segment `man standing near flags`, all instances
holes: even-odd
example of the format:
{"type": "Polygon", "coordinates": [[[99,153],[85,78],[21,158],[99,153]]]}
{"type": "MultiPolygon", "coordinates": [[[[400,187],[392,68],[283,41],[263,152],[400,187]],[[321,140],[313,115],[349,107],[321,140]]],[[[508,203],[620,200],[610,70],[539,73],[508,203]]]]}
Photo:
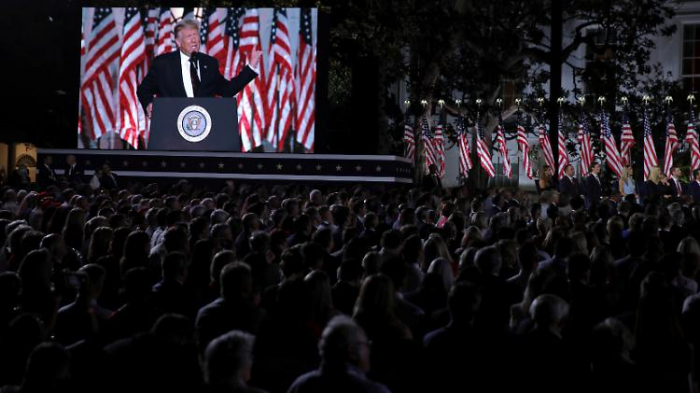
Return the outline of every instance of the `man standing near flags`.
{"type": "Polygon", "coordinates": [[[675,166],[671,168],[671,175],[669,183],[671,183],[672,193],[673,197],[678,197],[682,195],[686,194],[687,191],[685,182],[681,181],[680,177],[682,175],[681,171],[679,167],[675,166]]]}
{"type": "Polygon", "coordinates": [[[261,51],[257,50],[252,51],[248,64],[241,73],[229,81],[220,74],[218,61],[213,57],[199,52],[201,43],[199,23],[192,19],[182,19],[174,28],[175,40],[178,51],[167,53],[155,58],[153,64],[148,73],[138,88],[138,94],[139,100],[149,118],[151,117],[153,96],[162,97],[211,97],[216,96],[231,97],[239,92],[258,75],[257,67],[260,61],[261,51]]]}
{"type": "Polygon", "coordinates": [[[597,207],[599,201],[602,194],[602,182],[600,178],[601,167],[600,163],[595,162],[590,165],[590,173],[586,180],[586,194],[585,192],[586,200],[586,205],[589,209],[597,207]]]}
{"type": "Polygon", "coordinates": [[[559,191],[561,194],[565,194],[571,197],[578,195],[580,195],[578,181],[574,176],[575,172],[574,168],[572,164],[567,164],[564,169],[565,174],[559,182],[559,191]]]}
{"type": "Polygon", "coordinates": [[[693,177],[693,181],[689,184],[688,189],[688,193],[693,199],[694,203],[700,203],[700,169],[695,169],[692,173],[693,177]]]}

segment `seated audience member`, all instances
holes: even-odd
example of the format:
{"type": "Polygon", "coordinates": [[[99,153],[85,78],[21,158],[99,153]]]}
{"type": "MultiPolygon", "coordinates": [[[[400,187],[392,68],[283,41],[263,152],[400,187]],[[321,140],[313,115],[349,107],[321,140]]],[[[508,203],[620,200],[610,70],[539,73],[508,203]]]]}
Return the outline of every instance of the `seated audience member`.
{"type": "Polygon", "coordinates": [[[238,330],[233,330],[218,337],[209,343],[204,353],[204,377],[207,393],[228,393],[232,392],[245,393],[263,393],[264,391],[246,385],[251,377],[253,361],[253,349],[255,337],[249,333],[238,330]]]}
{"type": "Polygon", "coordinates": [[[199,310],[195,323],[198,347],[203,351],[211,340],[226,332],[236,329],[252,333],[256,333],[265,315],[264,311],[254,304],[252,274],[249,266],[241,262],[234,262],[225,266],[221,272],[221,290],[219,298],[199,310]]]}
{"type": "Polygon", "coordinates": [[[389,392],[386,387],[367,378],[365,374],[370,370],[370,344],[361,327],[346,316],[338,316],[331,320],[323,333],[319,346],[319,351],[322,361],[319,369],[305,374],[296,379],[289,389],[288,393],[333,392],[343,393],[358,392],[370,392],[374,393],[389,392]]]}
{"type": "Polygon", "coordinates": [[[77,294],[74,302],[63,307],[59,310],[54,331],[57,341],[65,345],[70,345],[84,339],[88,339],[99,332],[111,315],[111,311],[100,306],[97,301],[101,293],[106,273],[105,269],[95,264],[89,264],[82,267],[79,272],[68,275],[66,279],[69,286],[77,286],[77,294]]]}

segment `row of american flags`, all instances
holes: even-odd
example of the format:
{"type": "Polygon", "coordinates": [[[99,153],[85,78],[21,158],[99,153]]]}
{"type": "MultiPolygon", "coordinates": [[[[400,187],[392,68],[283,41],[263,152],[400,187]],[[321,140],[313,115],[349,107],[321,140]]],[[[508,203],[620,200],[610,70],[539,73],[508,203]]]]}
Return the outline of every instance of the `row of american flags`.
{"type": "MultiPolygon", "coordinates": [[[[191,8],[182,10],[182,18],[196,18],[200,20],[201,51],[218,59],[221,73],[228,79],[238,74],[247,63],[247,58],[254,49],[262,50],[264,41],[268,44],[259,68],[260,75],[237,95],[239,130],[243,151],[251,151],[267,141],[273,150],[282,151],[285,147],[285,141],[292,138],[308,152],[314,150],[317,40],[315,32],[316,20],[316,9],[274,9],[203,8],[198,17],[191,8]]],[[[83,34],[81,41],[81,71],[79,131],[94,141],[111,131],[134,148],[143,148],[140,143],[147,143],[149,125],[136,96],[136,88],[145,76],[154,57],[176,50],[173,28],[177,20],[171,8],[103,8],[84,9],[83,34]]]]}
{"type": "MultiPolygon", "coordinates": [[[[466,178],[473,167],[472,150],[476,151],[476,160],[490,178],[497,175],[493,162],[493,156],[498,155],[502,164],[502,175],[510,179],[514,173],[507,146],[507,130],[499,113],[493,146],[493,153],[485,136],[480,116],[478,113],[475,120],[474,148],[470,146],[470,134],[464,117],[459,116],[455,125],[457,140],[456,146],[459,150],[459,173],[466,178]]],[[[625,165],[632,165],[632,149],[640,136],[635,137],[629,118],[628,111],[624,110],[621,114],[620,141],[619,148],[610,124],[610,114],[601,110],[597,115],[601,150],[598,154],[603,156],[604,163],[616,177],[622,177],[625,165]]],[[[427,117],[422,117],[418,137],[410,124],[405,123],[403,140],[405,157],[415,161],[418,140],[423,148],[425,172],[429,172],[430,165],[435,165],[435,172],[442,179],[445,175],[445,154],[446,146],[445,125],[439,124],[435,125],[433,134],[427,117]]],[[[558,114],[558,128],[557,132],[558,156],[555,162],[548,126],[543,113],[538,114],[530,129],[537,137],[537,144],[545,164],[557,172],[559,178],[565,176],[565,168],[574,161],[569,156],[567,134],[564,129],[565,123],[561,109],[558,114]]],[[[596,157],[588,117],[581,106],[576,123],[576,148],[580,161],[579,175],[586,176],[596,157]]],[[[659,166],[659,157],[656,152],[649,109],[646,105],[643,110],[641,144],[643,148],[644,180],[647,180],[652,167],[659,166]]],[[[674,158],[682,141],[677,134],[672,113],[668,108],[664,116],[665,140],[661,169],[668,177],[674,164],[674,158]]],[[[532,165],[531,149],[522,111],[517,110],[514,134],[525,175],[531,180],[534,176],[532,165]]],[[[684,141],[687,145],[690,156],[690,170],[700,169],[700,145],[695,125],[695,115],[692,108],[689,113],[684,141]]]]}

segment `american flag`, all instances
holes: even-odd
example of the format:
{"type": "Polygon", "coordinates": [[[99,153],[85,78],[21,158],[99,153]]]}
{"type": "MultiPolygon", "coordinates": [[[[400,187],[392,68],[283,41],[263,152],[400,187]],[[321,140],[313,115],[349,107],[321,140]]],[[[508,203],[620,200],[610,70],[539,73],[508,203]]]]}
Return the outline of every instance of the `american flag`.
{"type": "Polygon", "coordinates": [[[207,8],[202,23],[203,27],[206,21],[207,28],[206,35],[206,53],[218,60],[220,73],[224,72],[226,56],[225,47],[225,36],[226,8],[207,8]]]}
{"type": "Polygon", "coordinates": [[[644,180],[646,181],[650,172],[652,167],[658,166],[658,161],[652,134],[651,126],[649,116],[648,108],[645,104],[643,118],[644,140],[644,180]]]}
{"type": "Polygon", "coordinates": [[[441,178],[444,178],[445,172],[445,151],[444,146],[443,125],[437,124],[435,131],[435,136],[433,139],[433,147],[435,154],[437,171],[437,175],[441,178]]]}
{"type": "Polygon", "coordinates": [[[436,156],[432,142],[432,138],[427,118],[423,117],[421,123],[421,128],[422,132],[421,134],[424,152],[424,159],[426,174],[429,170],[429,167],[436,164],[436,156]]]}
{"type": "Polygon", "coordinates": [[[120,43],[112,9],[100,7],[94,10],[92,30],[87,43],[87,51],[85,59],[85,69],[81,86],[82,105],[88,120],[91,139],[95,140],[115,128],[114,97],[114,91],[113,80],[110,69],[120,55],[120,43]]]}
{"type": "Polygon", "coordinates": [[[586,176],[593,161],[593,153],[590,134],[586,117],[582,107],[580,109],[579,117],[578,134],[577,139],[580,145],[581,169],[581,175],[586,176]]]}
{"type": "Polygon", "coordinates": [[[697,132],[694,125],[695,119],[694,111],[691,104],[687,129],[687,132],[685,140],[690,147],[691,159],[691,164],[690,168],[691,172],[697,169],[700,169],[700,147],[697,132]]]}
{"type": "Polygon", "coordinates": [[[458,142],[460,153],[460,171],[464,177],[467,177],[469,172],[473,166],[473,164],[470,155],[470,151],[468,142],[467,137],[467,128],[463,116],[459,116],[458,125],[458,142]]]}
{"type": "Polygon", "coordinates": [[[404,143],[404,156],[412,161],[415,159],[415,137],[413,128],[409,125],[407,119],[404,129],[403,141],[404,143]]]}
{"type": "Polygon", "coordinates": [[[139,81],[137,70],[139,66],[143,64],[145,57],[145,37],[140,15],[136,8],[126,8],[123,32],[123,43],[121,47],[121,62],[118,81],[120,110],[119,111],[119,132],[122,139],[135,148],[138,148],[138,140],[139,132],[145,129],[145,119],[136,92],[139,81]]]}
{"type": "Polygon", "coordinates": [[[558,170],[559,180],[565,176],[565,169],[569,163],[569,159],[566,144],[566,137],[563,130],[563,116],[561,108],[559,109],[558,118],[558,170]]]}
{"type": "Polygon", "coordinates": [[[143,68],[141,72],[144,77],[150,67],[151,62],[155,54],[157,43],[157,33],[159,21],[159,15],[160,13],[158,8],[153,8],[147,10],[143,18],[144,36],[145,52],[143,68]]]}
{"type": "Polygon", "coordinates": [[[528,178],[531,179],[533,178],[532,173],[531,163],[529,155],[529,146],[525,129],[521,123],[521,117],[520,112],[518,109],[517,119],[517,123],[516,127],[517,131],[517,141],[519,149],[522,153],[523,157],[523,167],[528,178]]]}
{"type": "Polygon", "coordinates": [[[542,118],[540,118],[538,127],[539,131],[538,135],[540,146],[542,150],[545,159],[545,163],[551,168],[553,169],[556,167],[554,161],[553,154],[549,137],[546,127],[542,118]]]}
{"type": "Polygon", "coordinates": [[[676,132],[675,127],[672,116],[669,109],[667,114],[666,135],[666,141],[664,153],[664,173],[667,177],[671,177],[671,170],[673,166],[673,155],[675,151],[679,145],[679,140],[676,132]]]}
{"type": "MultiPolygon", "coordinates": [[[[247,84],[242,92],[238,95],[238,106],[239,130],[241,137],[243,151],[249,151],[261,145],[262,144],[265,116],[264,112],[265,108],[264,102],[265,90],[265,71],[261,63],[259,69],[260,75],[251,83],[247,84]]],[[[248,9],[243,18],[243,23],[240,33],[240,43],[239,50],[243,56],[250,56],[253,50],[261,50],[261,45],[259,35],[259,18],[257,9],[248,9]]]]}
{"type": "Polygon", "coordinates": [[[503,160],[503,173],[506,177],[510,178],[512,175],[512,167],[510,161],[506,144],[505,133],[505,128],[503,124],[503,120],[501,115],[499,113],[499,122],[497,128],[497,142],[500,154],[503,160]]]}
{"type": "Polygon", "coordinates": [[[207,46],[207,38],[209,30],[209,19],[207,14],[206,14],[209,9],[206,9],[200,24],[199,34],[200,36],[200,52],[207,53],[206,44],[207,46]]]}
{"type": "Polygon", "coordinates": [[[622,176],[623,168],[622,159],[618,150],[616,142],[611,132],[611,129],[609,123],[609,116],[603,111],[601,111],[601,138],[605,148],[606,159],[608,166],[618,177],[622,176]]]}
{"type": "Polygon", "coordinates": [[[175,50],[173,27],[173,15],[169,8],[161,8],[159,21],[157,45],[155,53],[156,56],[171,52],[175,50]]]}
{"type": "Polygon", "coordinates": [[[489,177],[495,177],[495,169],[492,162],[490,151],[487,144],[483,133],[483,129],[479,121],[479,117],[477,116],[476,126],[477,132],[477,154],[479,157],[481,166],[487,173],[489,177]]]}
{"type": "Polygon", "coordinates": [[[271,29],[271,36],[268,59],[269,67],[267,73],[268,77],[266,102],[267,106],[265,123],[269,126],[266,132],[266,139],[279,150],[283,149],[284,142],[291,127],[292,115],[292,108],[294,97],[294,80],[287,14],[286,9],[275,9],[271,29]]]}
{"type": "Polygon", "coordinates": [[[313,150],[314,142],[315,116],[316,60],[316,47],[313,42],[311,28],[311,9],[301,9],[300,34],[298,53],[298,58],[296,66],[296,123],[297,141],[303,145],[309,151],[313,150]]]}
{"type": "Polygon", "coordinates": [[[239,24],[241,18],[245,12],[243,8],[229,8],[227,14],[225,33],[225,40],[226,54],[223,74],[225,78],[229,80],[238,74],[242,69],[244,64],[241,60],[241,54],[239,50],[240,42],[240,28],[239,24]]]}
{"type": "Polygon", "coordinates": [[[631,126],[629,122],[628,113],[624,109],[622,117],[622,123],[621,146],[620,153],[623,160],[623,164],[627,165],[631,165],[631,152],[632,148],[635,144],[635,141],[631,126]]]}

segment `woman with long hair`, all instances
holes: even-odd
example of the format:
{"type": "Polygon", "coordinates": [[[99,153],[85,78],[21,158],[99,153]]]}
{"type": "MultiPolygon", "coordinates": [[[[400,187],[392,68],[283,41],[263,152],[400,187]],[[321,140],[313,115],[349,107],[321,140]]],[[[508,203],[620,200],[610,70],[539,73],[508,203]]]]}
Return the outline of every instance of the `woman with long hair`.
{"type": "Polygon", "coordinates": [[[619,180],[618,185],[619,191],[622,196],[631,195],[636,195],[636,185],[633,177],[634,173],[634,168],[630,165],[626,165],[624,170],[622,171],[622,175],[619,180]]]}
{"type": "Polygon", "coordinates": [[[541,192],[546,190],[550,190],[554,189],[553,176],[553,170],[549,165],[545,165],[541,168],[538,182],[539,184],[539,191],[541,192]]]}
{"type": "Polygon", "coordinates": [[[97,263],[98,259],[109,254],[111,242],[113,238],[113,230],[109,227],[98,227],[92,234],[87,257],[87,263],[97,263]]]}
{"type": "Polygon", "coordinates": [[[124,252],[120,262],[120,269],[123,277],[130,269],[140,267],[147,267],[150,250],[150,238],[146,232],[142,231],[134,231],[128,236],[124,246],[124,252]]]}
{"type": "Polygon", "coordinates": [[[440,235],[433,232],[425,243],[423,248],[424,254],[424,259],[422,269],[426,273],[430,263],[437,258],[443,258],[449,262],[452,269],[453,274],[457,276],[458,270],[458,264],[455,262],[446,242],[440,235]]]}
{"type": "Polygon", "coordinates": [[[79,251],[83,251],[83,234],[85,223],[86,214],[85,210],[78,208],[73,208],[68,214],[63,229],[62,234],[67,246],[79,251]]]}
{"type": "Polygon", "coordinates": [[[647,182],[645,183],[647,190],[647,196],[654,199],[661,198],[670,198],[672,195],[672,187],[669,182],[667,177],[661,170],[659,166],[653,166],[650,171],[647,182]]]}
{"type": "Polygon", "coordinates": [[[365,331],[369,339],[375,341],[380,341],[400,339],[410,339],[412,336],[410,331],[398,318],[395,313],[395,293],[393,283],[389,277],[381,274],[370,275],[363,283],[355,306],[353,318],[365,331]]]}

